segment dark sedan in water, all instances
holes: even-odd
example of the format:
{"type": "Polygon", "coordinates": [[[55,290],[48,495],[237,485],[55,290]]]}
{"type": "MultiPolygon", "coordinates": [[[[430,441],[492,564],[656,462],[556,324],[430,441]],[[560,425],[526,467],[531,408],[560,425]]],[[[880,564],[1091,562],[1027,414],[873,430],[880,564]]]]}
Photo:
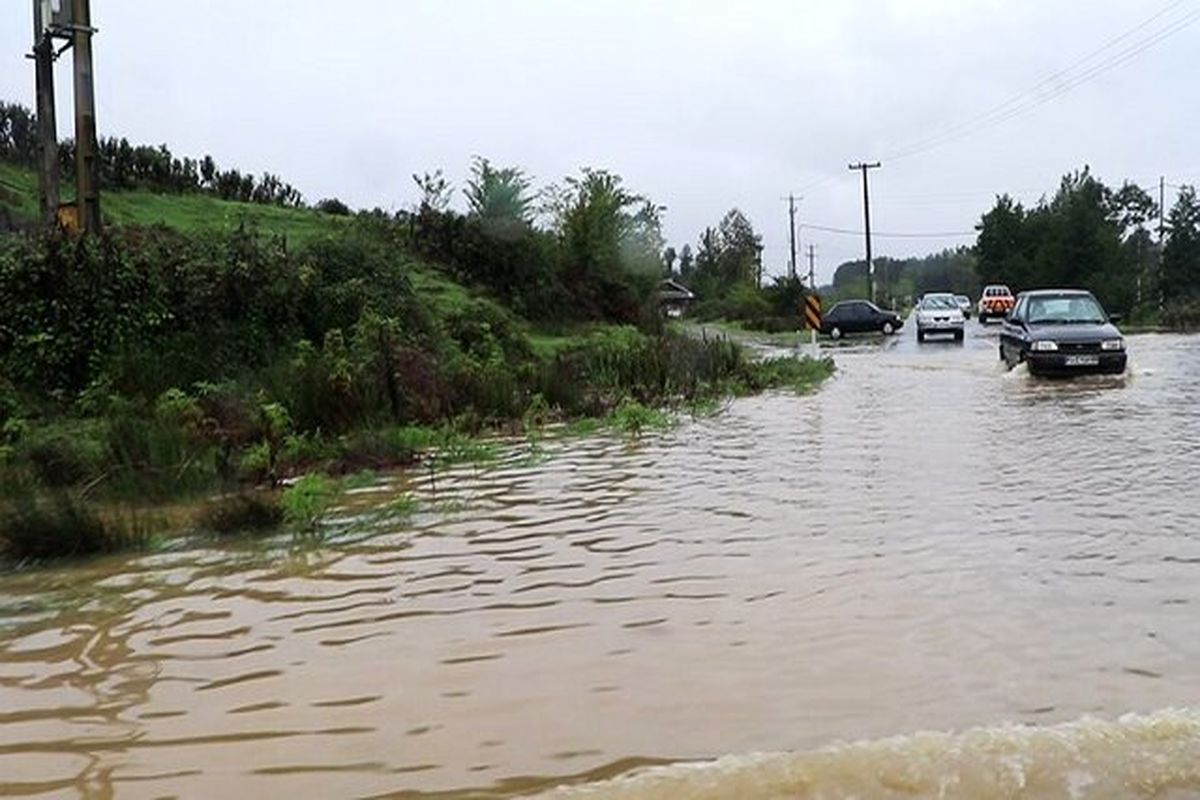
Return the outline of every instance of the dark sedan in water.
{"type": "Polygon", "coordinates": [[[1006,318],[1000,336],[1000,357],[1010,368],[1024,361],[1032,374],[1063,375],[1083,373],[1119,374],[1125,372],[1127,360],[1124,338],[1091,292],[1080,290],[1039,290],[1022,293],[1017,299],[1016,305],[1006,318]]]}
{"type": "Polygon", "coordinates": [[[903,327],[903,320],[897,313],[879,308],[874,303],[864,300],[850,300],[837,303],[822,317],[820,331],[836,339],[848,333],[881,332],[886,335],[891,335],[903,327]]]}

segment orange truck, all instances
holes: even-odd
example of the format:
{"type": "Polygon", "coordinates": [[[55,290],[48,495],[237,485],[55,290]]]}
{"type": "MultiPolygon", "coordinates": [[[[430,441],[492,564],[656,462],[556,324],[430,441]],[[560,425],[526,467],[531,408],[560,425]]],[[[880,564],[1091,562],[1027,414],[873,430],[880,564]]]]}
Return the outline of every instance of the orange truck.
{"type": "Polygon", "coordinates": [[[1007,286],[1003,285],[988,285],[983,289],[978,304],[978,318],[980,323],[985,323],[991,318],[1005,318],[1015,305],[1015,298],[1007,286]]]}

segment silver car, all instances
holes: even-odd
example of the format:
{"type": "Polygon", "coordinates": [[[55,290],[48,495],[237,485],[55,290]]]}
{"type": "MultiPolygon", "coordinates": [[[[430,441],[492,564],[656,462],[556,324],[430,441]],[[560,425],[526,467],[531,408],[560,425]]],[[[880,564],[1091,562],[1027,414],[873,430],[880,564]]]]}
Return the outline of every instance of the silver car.
{"type": "Polygon", "coordinates": [[[972,302],[967,295],[955,295],[955,298],[966,319],[970,319],[971,314],[972,302]]]}
{"type": "Polygon", "coordinates": [[[947,293],[936,293],[923,296],[916,310],[917,341],[922,343],[929,334],[951,334],[956,341],[963,341],[965,318],[954,295],[947,293]]]}

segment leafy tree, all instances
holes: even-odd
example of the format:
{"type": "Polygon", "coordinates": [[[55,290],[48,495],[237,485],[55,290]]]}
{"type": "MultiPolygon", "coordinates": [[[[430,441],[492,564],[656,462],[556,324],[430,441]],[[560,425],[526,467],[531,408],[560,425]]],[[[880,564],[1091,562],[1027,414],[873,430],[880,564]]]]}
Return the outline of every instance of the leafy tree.
{"type": "Polygon", "coordinates": [[[1037,243],[1031,235],[1027,210],[1006,194],[997,197],[994,207],[983,216],[977,228],[979,232],[976,244],[978,259],[979,276],[984,283],[1004,283],[1014,287],[1028,286],[1034,281],[1033,260],[1032,255],[1037,243]]]}
{"type": "Polygon", "coordinates": [[[419,210],[431,210],[437,212],[445,211],[449,206],[453,191],[440,169],[432,173],[427,172],[420,175],[413,174],[412,178],[420,192],[419,210]]]}
{"type": "Polygon", "coordinates": [[[337,198],[326,198],[317,202],[315,206],[316,210],[332,215],[339,216],[348,216],[352,214],[351,210],[347,204],[337,198]]]}
{"type": "Polygon", "coordinates": [[[679,251],[679,276],[685,282],[690,281],[693,276],[694,264],[694,259],[691,246],[685,243],[679,251]]]}
{"type": "Polygon", "coordinates": [[[565,190],[561,190],[556,203],[557,217],[555,226],[562,245],[565,284],[585,313],[604,318],[631,321],[637,319],[652,294],[655,280],[661,273],[663,240],[661,229],[661,209],[642,196],[626,190],[620,177],[603,170],[585,168],[581,176],[568,178],[565,190]]]}
{"type": "Polygon", "coordinates": [[[675,274],[675,267],[678,257],[677,253],[674,247],[667,247],[663,252],[664,275],[667,277],[673,277],[675,274]]]}
{"type": "Polygon", "coordinates": [[[472,173],[465,191],[470,215],[480,220],[486,229],[496,236],[509,237],[518,235],[528,227],[532,219],[534,199],[530,192],[531,180],[519,169],[514,167],[494,168],[486,158],[476,157],[473,162],[472,173]]]}
{"type": "Polygon", "coordinates": [[[986,282],[1004,282],[1017,290],[1044,287],[1079,287],[1092,289],[1108,308],[1131,310],[1138,299],[1139,258],[1144,257],[1145,233],[1139,233],[1154,209],[1152,201],[1134,187],[1126,186],[1114,193],[1086,169],[1064,176],[1055,195],[1027,210],[1004,195],[998,198],[995,206],[981,218],[977,248],[980,276],[986,282]]]}
{"type": "Polygon", "coordinates": [[[1180,189],[1177,199],[1166,220],[1169,237],[1165,245],[1162,258],[1162,288],[1166,299],[1194,299],[1200,296],[1200,204],[1194,186],[1185,186],[1180,189]]]}
{"type": "Polygon", "coordinates": [[[37,140],[36,117],[29,109],[19,104],[0,101],[0,159],[16,163],[33,164],[37,157],[37,140]]]}
{"type": "Polygon", "coordinates": [[[720,247],[719,263],[720,279],[722,287],[730,287],[738,283],[742,283],[758,285],[761,262],[762,241],[748,218],[737,208],[730,210],[720,222],[718,228],[720,247]]]}

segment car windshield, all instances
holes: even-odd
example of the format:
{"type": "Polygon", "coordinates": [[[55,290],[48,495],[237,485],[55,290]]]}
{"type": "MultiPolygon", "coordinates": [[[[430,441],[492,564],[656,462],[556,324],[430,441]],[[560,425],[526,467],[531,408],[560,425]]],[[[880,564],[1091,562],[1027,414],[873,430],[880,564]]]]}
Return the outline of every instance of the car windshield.
{"type": "Polygon", "coordinates": [[[1092,297],[1084,295],[1058,297],[1030,298],[1028,309],[1029,324],[1099,324],[1106,321],[1105,314],[1097,301],[1092,297]]]}
{"type": "Polygon", "coordinates": [[[921,303],[921,308],[925,310],[952,310],[958,308],[958,303],[951,295],[931,295],[923,297],[921,303]]]}

